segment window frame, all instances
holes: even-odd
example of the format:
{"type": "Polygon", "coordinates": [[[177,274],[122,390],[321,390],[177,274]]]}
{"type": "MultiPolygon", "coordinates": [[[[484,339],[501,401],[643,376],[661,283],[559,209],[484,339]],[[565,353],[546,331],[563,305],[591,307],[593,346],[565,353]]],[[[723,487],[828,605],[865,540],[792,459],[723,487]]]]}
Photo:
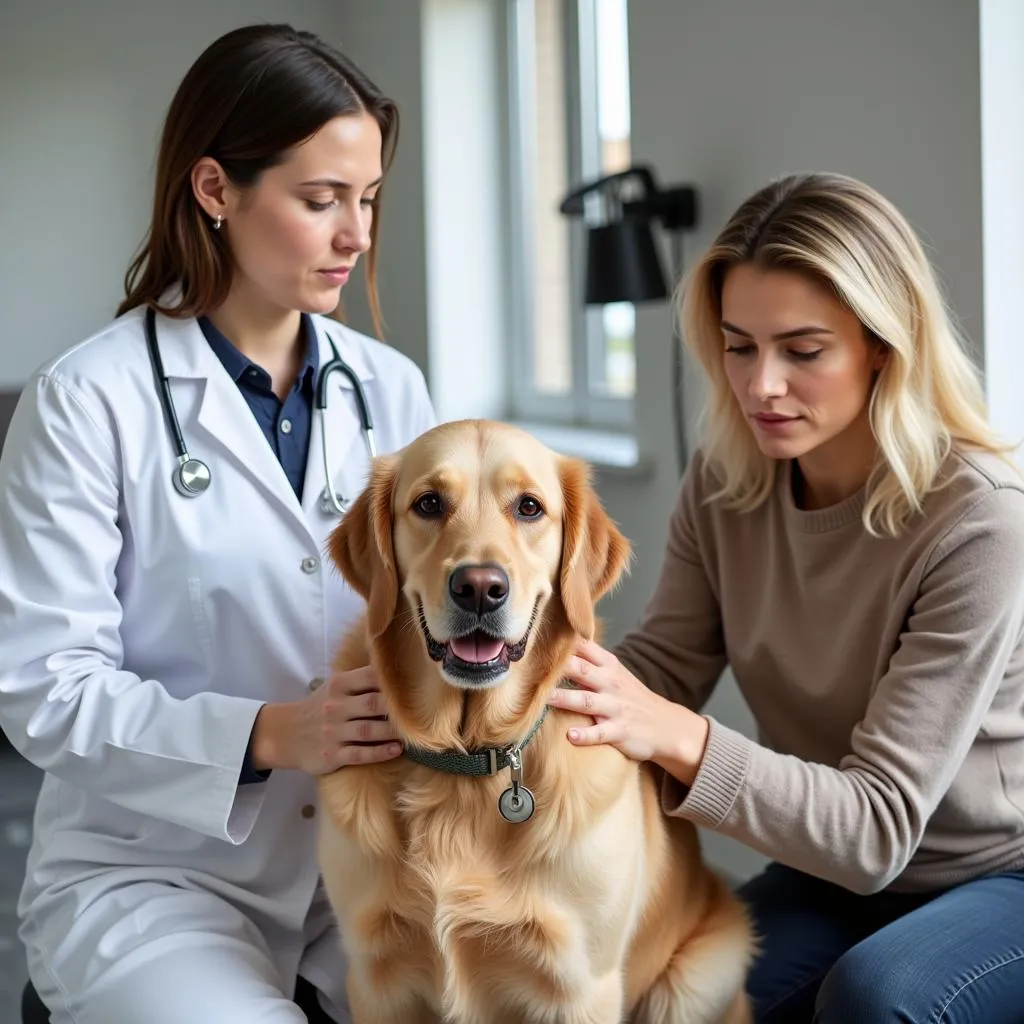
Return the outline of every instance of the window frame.
{"type": "MultiPolygon", "coordinates": [[[[585,272],[587,226],[584,219],[567,219],[570,290],[569,309],[571,388],[568,394],[551,395],[540,392],[534,384],[532,318],[535,296],[527,257],[533,247],[530,226],[517,212],[536,208],[531,186],[536,153],[526,116],[534,108],[533,79],[520,68],[534,66],[534,0],[506,0],[507,146],[507,225],[509,280],[508,408],[512,419],[622,430],[632,429],[634,397],[599,393],[604,371],[595,372],[607,356],[602,308],[582,304],[582,284],[585,272]]],[[[566,178],[571,182],[589,180],[602,174],[597,101],[597,34],[595,0],[561,0],[565,45],[564,66],[568,169],[566,178]],[[596,97],[593,103],[584,105],[583,95],[596,97]]]]}

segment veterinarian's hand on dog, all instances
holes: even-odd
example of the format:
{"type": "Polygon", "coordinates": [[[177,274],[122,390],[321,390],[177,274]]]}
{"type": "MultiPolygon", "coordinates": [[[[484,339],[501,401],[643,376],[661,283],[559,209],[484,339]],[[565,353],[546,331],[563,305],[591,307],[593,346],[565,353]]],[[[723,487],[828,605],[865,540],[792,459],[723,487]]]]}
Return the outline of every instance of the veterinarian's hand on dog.
{"type": "Polygon", "coordinates": [[[580,639],[564,675],[580,688],[574,689],[559,687],[548,698],[549,705],[591,716],[596,720],[593,725],[571,727],[568,732],[569,741],[578,746],[608,743],[633,760],[655,762],[686,785],[691,785],[702,759],[709,728],[705,718],[654,693],[632,674],[613,654],[594,642],[580,639]]]}
{"type": "Polygon", "coordinates": [[[348,765],[386,761],[398,756],[402,749],[394,725],[384,717],[384,705],[371,669],[367,667],[340,673],[327,680],[307,697],[295,702],[263,705],[257,717],[253,735],[253,765],[258,770],[277,767],[298,769],[313,775],[327,774],[348,765]]]}

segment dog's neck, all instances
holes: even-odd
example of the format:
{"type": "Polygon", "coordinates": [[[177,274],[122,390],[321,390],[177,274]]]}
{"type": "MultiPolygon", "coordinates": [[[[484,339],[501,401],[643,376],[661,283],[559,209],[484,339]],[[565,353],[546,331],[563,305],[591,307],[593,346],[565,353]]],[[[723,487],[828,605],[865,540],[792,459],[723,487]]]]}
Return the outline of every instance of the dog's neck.
{"type": "Polygon", "coordinates": [[[538,680],[523,686],[523,692],[532,696],[524,706],[519,702],[510,706],[507,695],[495,689],[475,691],[458,690],[443,682],[439,686],[438,699],[428,707],[414,708],[405,705],[391,716],[402,738],[409,744],[435,750],[469,751],[493,748],[499,749],[522,741],[543,718],[546,708],[546,694],[554,683],[538,680]]]}
{"type": "Polygon", "coordinates": [[[489,689],[466,690],[453,687],[440,676],[437,665],[429,659],[416,633],[397,624],[374,641],[372,659],[388,704],[389,716],[405,744],[426,750],[463,752],[504,747],[522,741],[544,714],[548,692],[558,681],[571,649],[572,634],[551,630],[538,649],[538,656],[516,664],[517,679],[489,689]]]}

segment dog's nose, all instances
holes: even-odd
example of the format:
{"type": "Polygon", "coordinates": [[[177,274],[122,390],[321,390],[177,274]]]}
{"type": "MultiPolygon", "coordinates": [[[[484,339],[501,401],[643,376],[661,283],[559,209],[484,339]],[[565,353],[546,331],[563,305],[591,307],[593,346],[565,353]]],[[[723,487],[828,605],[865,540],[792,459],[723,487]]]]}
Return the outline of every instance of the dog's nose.
{"type": "Polygon", "coordinates": [[[492,611],[502,606],[508,597],[509,583],[507,574],[500,567],[481,565],[470,565],[457,568],[451,575],[449,581],[449,592],[454,602],[461,608],[479,615],[492,611]]]}

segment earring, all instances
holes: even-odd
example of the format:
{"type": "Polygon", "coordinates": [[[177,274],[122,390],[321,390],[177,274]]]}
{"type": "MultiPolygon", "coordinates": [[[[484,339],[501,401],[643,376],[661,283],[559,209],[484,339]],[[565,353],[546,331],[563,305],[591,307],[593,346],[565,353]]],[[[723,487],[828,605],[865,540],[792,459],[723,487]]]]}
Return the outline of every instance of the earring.
{"type": "Polygon", "coordinates": [[[213,222],[213,226],[214,230],[220,230],[224,219],[222,215],[217,215],[213,222]]]}

